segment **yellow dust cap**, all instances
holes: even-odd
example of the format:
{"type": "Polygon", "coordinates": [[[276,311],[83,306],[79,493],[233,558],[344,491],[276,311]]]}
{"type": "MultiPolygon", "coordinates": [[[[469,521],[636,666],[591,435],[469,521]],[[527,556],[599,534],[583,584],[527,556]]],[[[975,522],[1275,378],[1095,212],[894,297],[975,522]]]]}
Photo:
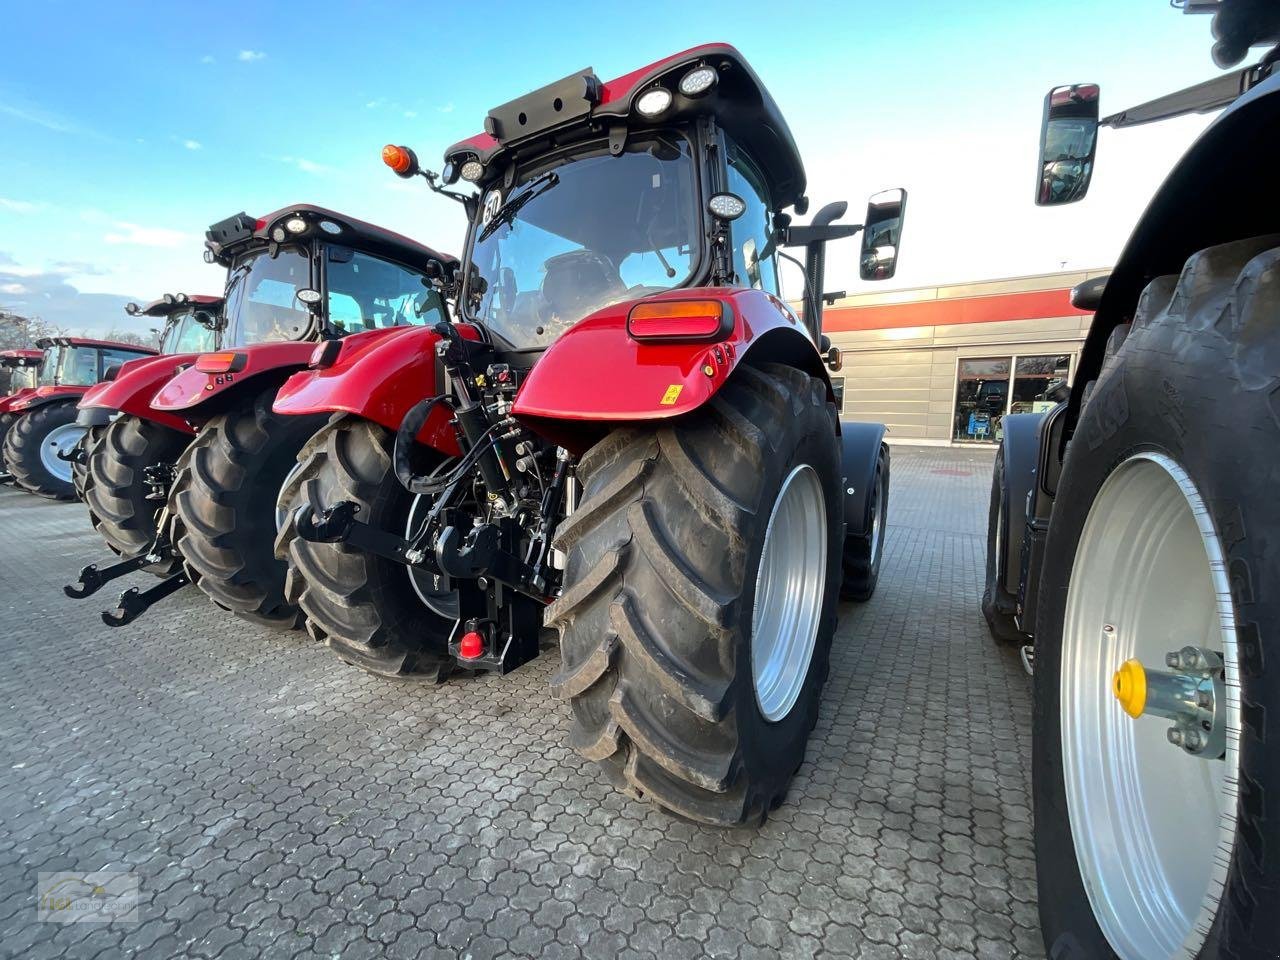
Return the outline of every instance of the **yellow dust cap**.
{"type": "Polygon", "coordinates": [[[1140,717],[1144,712],[1147,693],[1147,685],[1144,668],[1137,659],[1130,659],[1121,665],[1113,676],[1113,693],[1125,712],[1134,718],[1140,717]]]}

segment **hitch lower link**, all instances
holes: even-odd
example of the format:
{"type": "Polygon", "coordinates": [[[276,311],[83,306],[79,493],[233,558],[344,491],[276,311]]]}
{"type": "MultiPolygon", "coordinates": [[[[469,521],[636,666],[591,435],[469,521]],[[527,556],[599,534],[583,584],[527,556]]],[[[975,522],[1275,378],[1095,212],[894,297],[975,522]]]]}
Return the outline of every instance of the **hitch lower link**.
{"type": "MultiPolygon", "coordinates": [[[[174,559],[176,554],[166,532],[168,526],[166,509],[161,515],[159,523],[160,531],[152,545],[144,552],[102,567],[92,563],[84,566],[79,573],[77,582],[63,586],[65,595],[74,599],[82,599],[94,595],[108,583],[144,568],[174,559]]],[[[101,612],[101,618],[106,625],[114,627],[124,626],[134,621],[153,606],[190,582],[184,570],[166,577],[156,584],[144,590],[133,587],[124,590],[118,597],[115,609],[101,612]]]]}

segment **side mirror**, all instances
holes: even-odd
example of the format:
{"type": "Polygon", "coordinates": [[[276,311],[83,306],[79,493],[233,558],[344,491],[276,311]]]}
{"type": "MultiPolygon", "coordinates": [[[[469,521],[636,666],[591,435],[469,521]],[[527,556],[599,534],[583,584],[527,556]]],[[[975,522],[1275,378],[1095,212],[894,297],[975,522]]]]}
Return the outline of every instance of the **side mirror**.
{"type": "Polygon", "coordinates": [[[220,328],[221,324],[219,317],[211,312],[202,310],[193,311],[192,318],[199,325],[211,330],[216,330],[220,328]]]}
{"type": "Polygon", "coordinates": [[[1042,119],[1035,203],[1040,206],[1062,205],[1080,200],[1085,196],[1091,180],[1096,153],[1097,134],[1099,125],[1099,87],[1096,83],[1054,87],[1045,97],[1042,119]]]}
{"type": "Polygon", "coordinates": [[[122,363],[117,362],[106,368],[104,372],[103,379],[104,382],[108,382],[116,380],[120,372],[122,365],[122,363]]]}
{"type": "Polygon", "coordinates": [[[863,226],[859,269],[861,279],[870,281],[890,279],[895,275],[908,192],[899,187],[875,193],[869,200],[863,226]]]}

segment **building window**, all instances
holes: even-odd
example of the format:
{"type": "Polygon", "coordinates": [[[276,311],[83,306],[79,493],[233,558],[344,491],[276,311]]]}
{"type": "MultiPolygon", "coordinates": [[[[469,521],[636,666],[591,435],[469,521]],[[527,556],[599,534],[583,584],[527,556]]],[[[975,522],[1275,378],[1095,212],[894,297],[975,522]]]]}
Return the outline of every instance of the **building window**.
{"type": "Polygon", "coordinates": [[[1047,411],[1063,398],[1070,376],[1070,356],[1054,354],[961,359],[958,363],[952,439],[961,442],[996,443],[1002,436],[1001,422],[1006,414],[1047,411]]]}
{"type": "Polygon", "coordinates": [[[844,407],[843,405],[844,377],[833,377],[831,380],[832,387],[838,412],[843,413],[844,407]]]}

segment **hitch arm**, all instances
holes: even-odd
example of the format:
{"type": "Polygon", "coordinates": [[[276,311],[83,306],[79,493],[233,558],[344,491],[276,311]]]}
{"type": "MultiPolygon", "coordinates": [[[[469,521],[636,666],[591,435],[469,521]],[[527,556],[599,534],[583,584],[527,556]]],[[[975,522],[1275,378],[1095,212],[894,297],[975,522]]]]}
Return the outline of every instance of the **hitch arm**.
{"type": "Polygon", "coordinates": [[[95,593],[107,583],[140,569],[152,561],[147,559],[152,555],[148,552],[100,568],[95,564],[86,565],[80,570],[77,583],[63,586],[65,595],[74,599],[82,599],[95,593]]]}
{"type": "Polygon", "coordinates": [[[154,586],[142,591],[133,586],[120,594],[115,610],[102,612],[101,618],[107,626],[118,627],[129,624],[156,603],[175,592],[190,582],[185,572],[179,572],[166,578],[154,586]]]}
{"type": "Polygon", "coordinates": [[[411,565],[421,563],[426,555],[410,541],[355,519],[361,508],[359,504],[344,500],[327,507],[322,506],[319,502],[318,484],[313,480],[307,483],[307,501],[294,512],[294,523],[299,536],[306,541],[321,543],[345,543],[355,548],[402,564],[411,565]]]}

